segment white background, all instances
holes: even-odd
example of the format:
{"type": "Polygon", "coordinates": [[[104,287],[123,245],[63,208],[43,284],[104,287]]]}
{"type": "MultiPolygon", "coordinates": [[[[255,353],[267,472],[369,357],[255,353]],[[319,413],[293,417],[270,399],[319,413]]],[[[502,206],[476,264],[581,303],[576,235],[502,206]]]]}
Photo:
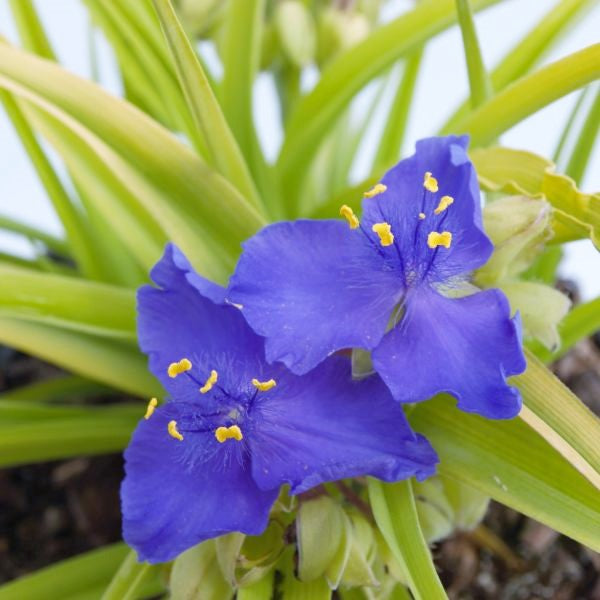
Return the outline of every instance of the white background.
{"type": "MultiPolygon", "coordinates": [[[[433,134],[469,92],[459,31],[455,26],[428,44],[416,91],[416,99],[410,118],[404,155],[410,152],[416,139],[433,134]]],[[[61,227],[8,119],[0,110],[0,214],[11,216],[54,233],[61,233],[61,227]]],[[[491,67],[545,14],[556,4],[558,0],[506,0],[477,15],[476,22],[486,65],[491,67]]],[[[37,0],[36,6],[62,65],[83,77],[90,78],[89,43],[89,25],[86,12],[78,0],[37,0]]],[[[536,114],[502,136],[503,145],[524,149],[552,157],[558,137],[576,99],[576,94],[571,94],[536,114]]],[[[586,300],[600,294],[600,256],[586,240],[569,244],[561,269],[562,275],[577,279],[586,300]]],[[[544,61],[550,62],[600,40],[600,1],[597,6],[569,31],[544,61]]],[[[255,112],[262,140],[269,156],[275,156],[282,134],[273,122],[273,111],[268,82],[263,77],[258,85],[255,100],[255,112]]],[[[108,46],[99,39],[100,82],[112,92],[120,94],[121,86],[108,46]]],[[[597,144],[581,187],[587,191],[600,191],[600,144],[597,144]]],[[[0,0],[0,33],[14,43],[18,43],[7,0],[0,0]]],[[[26,242],[4,233],[0,238],[0,249],[8,249],[26,255],[31,251],[26,242]]],[[[413,3],[407,0],[392,0],[388,17],[411,7],[413,3]]],[[[357,176],[362,168],[357,163],[357,176]]]]}

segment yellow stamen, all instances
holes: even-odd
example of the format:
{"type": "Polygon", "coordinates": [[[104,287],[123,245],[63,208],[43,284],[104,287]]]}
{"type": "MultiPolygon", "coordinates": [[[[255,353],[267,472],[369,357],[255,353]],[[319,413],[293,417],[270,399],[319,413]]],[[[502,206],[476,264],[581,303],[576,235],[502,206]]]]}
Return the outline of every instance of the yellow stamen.
{"type": "Polygon", "coordinates": [[[179,361],[170,364],[167,370],[169,377],[174,378],[178,375],[191,369],[192,368],[192,364],[189,359],[184,358],[179,361]]]}
{"type": "Polygon", "coordinates": [[[364,192],[364,197],[367,198],[372,198],[386,191],[387,189],[387,185],[380,183],[375,184],[370,190],[364,192]]]}
{"type": "Polygon", "coordinates": [[[173,420],[169,422],[167,427],[169,435],[176,439],[182,442],[184,438],[182,434],[178,431],[177,426],[177,421],[173,420]]]}
{"type": "Polygon", "coordinates": [[[434,214],[438,215],[442,212],[452,204],[453,204],[454,200],[451,196],[446,195],[441,198],[437,207],[434,211],[434,214]]]}
{"type": "Polygon", "coordinates": [[[276,382],[273,378],[267,381],[262,382],[255,378],[253,379],[252,380],[252,385],[255,387],[260,391],[268,391],[274,387],[276,386],[276,382]]]}
{"type": "Polygon", "coordinates": [[[426,217],[425,213],[421,212],[418,216],[420,220],[424,220],[426,217]]]}
{"type": "Polygon", "coordinates": [[[452,235],[451,232],[445,231],[440,233],[433,231],[429,233],[427,242],[429,247],[433,249],[439,246],[442,246],[446,248],[450,247],[452,239],[452,235]]]}
{"type": "Polygon", "coordinates": [[[219,426],[215,431],[215,437],[219,443],[224,443],[228,439],[235,439],[236,441],[240,441],[243,439],[243,435],[239,426],[233,425],[229,427],[219,426]]]}
{"type": "Polygon", "coordinates": [[[351,208],[347,205],[343,205],[340,209],[340,215],[344,217],[347,221],[350,229],[355,229],[359,227],[359,220],[356,216],[351,208]]]}
{"type": "Polygon", "coordinates": [[[148,420],[152,415],[154,413],[155,409],[157,406],[158,402],[156,398],[152,398],[149,402],[147,406],[146,412],[144,416],[144,419],[148,420]]]}
{"type": "Polygon", "coordinates": [[[431,192],[438,192],[438,183],[437,179],[433,177],[431,172],[426,172],[424,176],[424,180],[423,184],[426,189],[431,192]]]}
{"type": "Polygon", "coordinates": [[[211,370],[210,374],[205,383],[200,389],[200,393],[204,394],[211,390],[215,383],[217,382],[218,378],[218,374],[216,370],[211,370]]]}
{"type": "Polygon", "coordinates": [[[381,245],[386,246],[392,245],[394,240],[394,236],[391,230],[391,225],[385,221],[381,223],[377,223],[372,226],[372,231],[376,233],[379,236],[381,245]]]}

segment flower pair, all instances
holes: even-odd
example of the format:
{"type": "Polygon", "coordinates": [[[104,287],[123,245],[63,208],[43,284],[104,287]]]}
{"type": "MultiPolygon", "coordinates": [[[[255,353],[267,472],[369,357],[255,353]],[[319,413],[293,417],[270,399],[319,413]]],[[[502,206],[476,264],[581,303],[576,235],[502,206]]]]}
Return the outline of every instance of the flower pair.
{"type": "Polygon", "coordinates": [[[465,152],[465,138],[426,139],[417,145],[417,154],[391,170],[364,200],[362,222],[347,206],[341,209],[349,224],[339,221],[301,221],[270,225],[249,240],[227,291],[197,275],[177,247],[170,245],[151,275],[158,287],[146,286],[138,294],[138,325],[140,346],[149,356],[150,369],[161,381],[172,399],[158,409],[152,400],[126,451],[126,476],[122,489],[124,537],[144,561],[165,561],[201,541],[233,530],[256,535],[265,529],[270,509],[284,483],[294,495],[327,481],[367,474],[391,482],[414,475],[420,480],[434,473],[437,457],[428,442],[409,428],[400,403],[421,401],[443,390],[455,394],[462,409],[493,417],[513,417],[521,407],[518,394],[504,379],[524,369],[518,322],[510,318],[508,302],[498,290],[451,298],[463,290],[466,274],[486,261],[493,248],[482,230],[476,176],[465,152]],[[353,381],[349,357],[334,353],[347,348],[371,349],[376,375],[353,381]]]}

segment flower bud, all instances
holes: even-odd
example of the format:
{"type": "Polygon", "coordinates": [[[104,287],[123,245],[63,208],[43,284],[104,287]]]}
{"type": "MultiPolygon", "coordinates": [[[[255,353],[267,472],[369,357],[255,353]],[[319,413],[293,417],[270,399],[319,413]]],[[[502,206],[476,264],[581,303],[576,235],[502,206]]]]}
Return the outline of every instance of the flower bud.
{"type": "Polygon", "coordinates": [[[274,17],[274,22],[282,50],[287,59],[294,65],[299,68],[306,66],[314,60],[316,49],[316,29],[313,16],[306,6],[298,0],[283,0],[277,4],[274,17]]]}

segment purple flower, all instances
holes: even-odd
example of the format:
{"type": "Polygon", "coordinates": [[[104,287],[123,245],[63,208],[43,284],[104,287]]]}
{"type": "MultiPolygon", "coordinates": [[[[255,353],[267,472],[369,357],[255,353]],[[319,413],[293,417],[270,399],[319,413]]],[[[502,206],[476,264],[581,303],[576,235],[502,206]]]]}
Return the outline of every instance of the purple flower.
{"type": "Polygon", "coordinates": [[[266,360],[284,362],[294,373],[305,374],[338,349],[357,347],[372,351],[373,365],[399,402],[417,402],[444,391],[456,396],[460,409],[493,418],[511,418],[520,411],[521,401],[518,391],[506,383],[506,377],[525,370],[518,316],[511,320],[509,302],[498,289],[463,295],[469,273],[486,262],[494,248],[482,229],[479,189],[475,171],[466,154],[467,137],[427,138],[417,143],[416,154],[392,168],[378,185],[364,195],[362,221],[345,205],[340,211],[349,223],[338,220],[284,222],[270,225],[246,242],[227,296],[231,301],[243,305],[242,313],[255,331],[266,338],[266,360]]]}
{"type": "Polygon", "coordinates": [[[348,358],[332,357],[306,376],[293,375],[282,365],[269,365],[264,358],[264,341],[249,328],[239,309],[224,302],[225,290],[197,275],[178,248],[170,244],[160,262],[153,268],[152,279],[160,287],[144,286],[138,294],[138,326],[141,349],[148,354],[150,367],[172,398],[160,408],[152,400],[126,451],[126,476],[121,489],[124,537],[144,561],[164,562],[203,540],[232,531],[258,535],[266,528],[269,512],[282,484],[288,483],[294,495],[326,481],[366,474],[391,482],[415,475],[420,480],[434,473],[437,458],[428,441],[412,432],[402,411],[378,376],[352,382],[348,358]]]}

